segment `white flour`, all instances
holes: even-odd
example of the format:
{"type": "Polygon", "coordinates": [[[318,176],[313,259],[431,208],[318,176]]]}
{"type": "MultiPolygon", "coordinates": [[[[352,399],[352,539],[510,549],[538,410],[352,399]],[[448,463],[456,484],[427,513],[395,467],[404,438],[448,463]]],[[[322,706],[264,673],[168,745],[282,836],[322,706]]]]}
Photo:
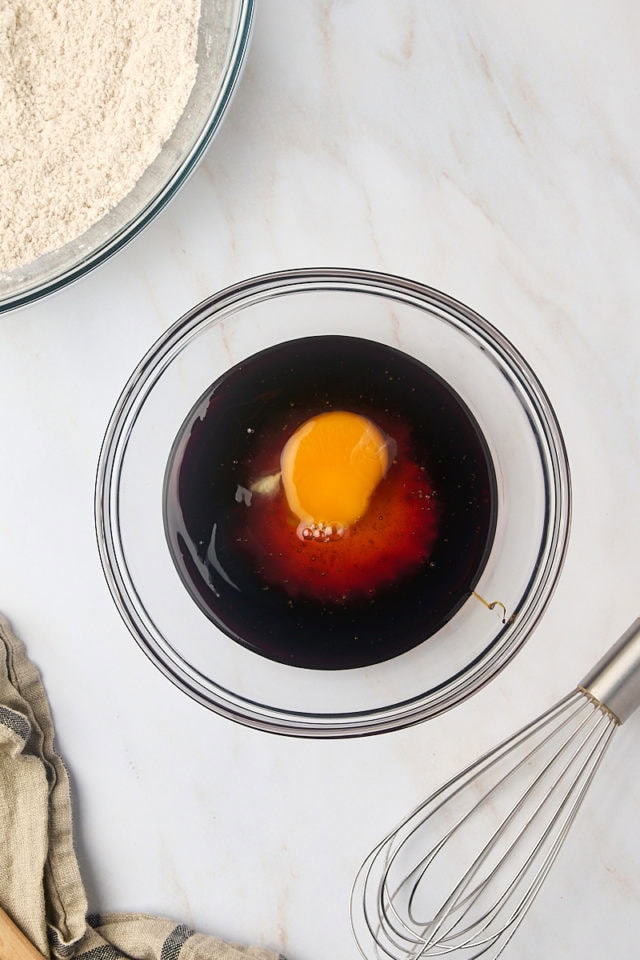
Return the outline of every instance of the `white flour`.
{"type": "Polygon", "coordinates": [[[180,117],[195,79],[197,34],[200,0],[0,0],[0,270],[22,265],[80,235],[126,195],[159,152],[180,117]]]}

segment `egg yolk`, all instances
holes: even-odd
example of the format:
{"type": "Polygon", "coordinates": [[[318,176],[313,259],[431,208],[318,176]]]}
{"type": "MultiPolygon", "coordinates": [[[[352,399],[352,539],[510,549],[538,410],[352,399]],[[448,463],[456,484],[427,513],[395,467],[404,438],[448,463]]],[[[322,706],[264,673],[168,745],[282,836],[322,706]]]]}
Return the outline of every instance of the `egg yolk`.
{"type": "Polygon", "coordinates": [[[309,419],[299,427],[286,443],[281,455],[281,469],[282,483],[289,508],[299,520],[298,533],[301,538],[324,541],[339,537],[366,512],[371,496],[387,470],[389,462],[388,448],[384,435],[371,421],[355,413],[344,411],[331,411],[309,419]]]}

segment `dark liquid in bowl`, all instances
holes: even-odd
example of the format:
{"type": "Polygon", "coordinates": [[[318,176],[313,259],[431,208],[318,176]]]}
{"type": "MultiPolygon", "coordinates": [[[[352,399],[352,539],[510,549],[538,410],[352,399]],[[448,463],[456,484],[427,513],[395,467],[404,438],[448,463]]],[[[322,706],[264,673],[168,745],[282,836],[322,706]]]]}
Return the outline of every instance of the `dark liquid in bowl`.
{"type": "Polygon", "coordinates": [[[408,355],[380,343],[350,337],[324,336],[290,341],[262,351],[230,369],[206,391],[186,418],[172,449],[165,480],[164,517],[168,545],[183,583],[205,614],[229,636],[263,656],[292,665],[322,669],[354,668],[387,660],[423,642],[449,620],[469,596],[487,560],[495,530],[496,486],[493,467],[480,429],[460,397],[428,367],[408,355]],[[346,410],[369,418],[386,436],[394,457],[364,516],[336,543],[302,542],[278,478],[282,447],[303,422],[329,410],[346,410]]]}

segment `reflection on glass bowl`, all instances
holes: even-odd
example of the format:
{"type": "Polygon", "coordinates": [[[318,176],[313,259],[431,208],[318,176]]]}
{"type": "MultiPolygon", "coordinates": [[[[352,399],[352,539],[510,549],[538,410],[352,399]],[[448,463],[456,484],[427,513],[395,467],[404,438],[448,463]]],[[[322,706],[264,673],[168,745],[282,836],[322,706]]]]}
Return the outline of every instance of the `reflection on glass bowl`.
{"type": "Polygon", "coordinates": [[[463,700],[492,678],[526,641],[547,605],[563,563],[570,523],[570,484],[568,463],[558,423],[542,387],[522,356],[491,324],[455,300],[413,281],[377,273],[345,269],[310,269],[275,273],[243,282],[212,296],[176,322],[140,362],[119,398],[106,432],[98,466],[95,507],[98,544],[108,585],[123,619],[146,654],[177,686],[208,708],[239,722],[271,732],[313,737],[354,736],[397,729],[436,715],[463,700]],[[163,521],[163,482],[173,446],[189,411],[215,380],[260,351],[303,338],[350,336],[396,349],[429,367],[463,402],[483,436],[495,476],[495,531],[478,579],[451,617],[430,637],[389,659],[347,669],[309,669],[261,656],[224,633],[189,595],[168,550],[163,521]]]}
{"type": "Polygon", "coordinates": [[[151,222],[193,171],[218,128],[225,113],[241,72],[251,33],[254,0],[202,0],[196,57],[198,68],[193,89],[180,119],[159,154],[126,197],[81,236],[23,266],[0,273],[0,312],[30,303],[65,286],[108,259],[151,222]]]}

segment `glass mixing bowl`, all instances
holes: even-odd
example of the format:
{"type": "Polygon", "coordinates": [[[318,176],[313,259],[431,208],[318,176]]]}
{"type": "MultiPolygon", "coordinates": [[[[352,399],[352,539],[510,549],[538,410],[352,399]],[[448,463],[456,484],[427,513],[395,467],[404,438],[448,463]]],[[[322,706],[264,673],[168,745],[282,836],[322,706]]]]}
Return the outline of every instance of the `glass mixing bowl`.
{"type": "Polygon", "coordinates": [[[560,428],[545,392],[523,357],[497,329],[469,308],[438,291],[409,280],[378,273],[347,269],[305,269],[269,274],[234,285],[205,300],[172,325],[137,366],[119,398],[106,431],[97,469],[95,509],[98,546],[108,585],[125,623],[150,660],[183,691],[205,706],[235,721],[271,732],[310,737],[353,736],[395,730],[439,714],[471,695],[504,667],[530,635],[548,603],[563,564],[570,526],[570,472],[560,428]],[[305,669],[266,659],[224,635],[189,596],[173,564],[163,527],[163,482],[174,439],[197,398],[230,367],[265,348],[301,337],[326,334],[356,336],[393,346],[423,362],[447,382],[465,402],[485,436],[498,484],[496,530],[489,556],[475,589],[447,624],[416,647],[383,663],[343,670],[305,669]]]}
{"type": "Polygon", "coordinates": [[[23,266],[0,273],[0,312],[26,304],[57,290],[91,270],[119,250],[154,218],[193,171],[218,128],[237,84],[249,42],[255,0],[202,0],[196,56],[198,67],[195,83],[180,120],[159,154],[126,197],[88,230],[71,242],[23,266]]]}

